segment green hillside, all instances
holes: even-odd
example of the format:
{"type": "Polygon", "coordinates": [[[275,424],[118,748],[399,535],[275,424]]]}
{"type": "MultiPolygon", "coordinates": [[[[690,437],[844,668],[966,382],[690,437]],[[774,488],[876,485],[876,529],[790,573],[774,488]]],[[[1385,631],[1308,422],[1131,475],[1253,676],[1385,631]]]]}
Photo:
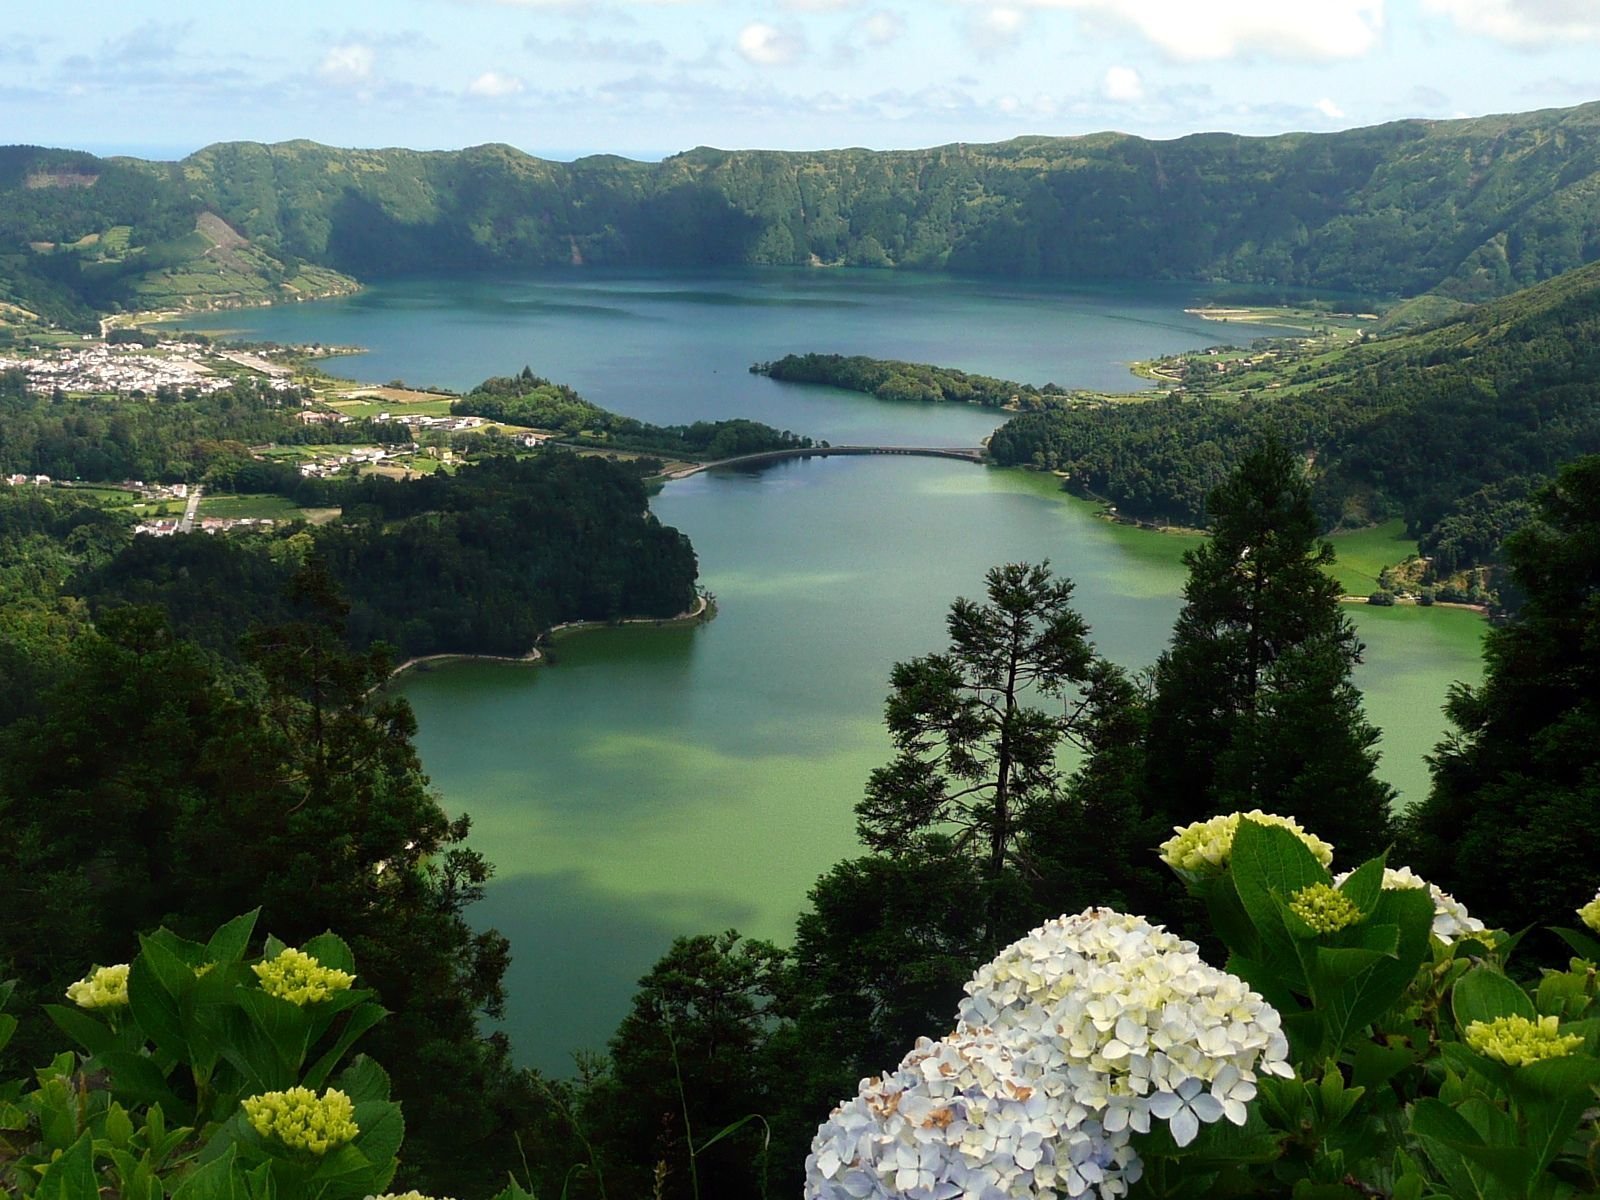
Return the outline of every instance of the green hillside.
{"type": "Polygon", "coordinates": [[[319,297],[354,290],[352,279],[243,236],[189,189],[180,167],[31,147],[0,147],[0,325],[14,330],[47,325],[92,329],[101,314],[130,309],[223,307],[319,297]]]}
{"type": "Polygon", "coordinates": [[[994,434],[990,449],[1001,463],[1034,465],[1067,472],[1072,485],[1107,498],[1126,515],[1196,524],[1206,521],[1205,496],[1249,447],[1270,433],[1305,453],[1315,466],[1318,505],[1326,525],[1360,525],[1398,515],[1443,572],[1481,561],[1528,515],[1529,490],[1567,460],[1600,450],[1600,264],[1592,264],[1473,310],[1431,330],[1380,339],[1289,367],[1271,384],[1236,394],[1182,388],[1140,405],[1066,405],[1016,418],[994,434]]]}
{"type": "Polygon", "coordinates": [[[1218,280],[1285,288],[1311,287],[1383,296],[1437,295],[1467,302],[1497,296],[1600,257],[1600,103],[1575,108],[1457,121],[1406,121],[1346,132],[1254,138],[1208,133],[1161,142],[1112,133],[898,152],[847,150],[790,153],[696,149],[653,164],[600,155],[568,164],[544,161],[499,144],[452,152],[335,149],[308,142],[218,144],[171,165],[14,146],[0,151],[0,299],[94,309],[135,299],[143,254],[171,253],[209,212],[272,260],[246,272],[269,294],[308,263],[362,278],[403,271],[558,265],[851,264],[1057,278],[1218,280]],[[117,226],[128,226],[127,243],[112,253],[104,241],[117,226]]]}

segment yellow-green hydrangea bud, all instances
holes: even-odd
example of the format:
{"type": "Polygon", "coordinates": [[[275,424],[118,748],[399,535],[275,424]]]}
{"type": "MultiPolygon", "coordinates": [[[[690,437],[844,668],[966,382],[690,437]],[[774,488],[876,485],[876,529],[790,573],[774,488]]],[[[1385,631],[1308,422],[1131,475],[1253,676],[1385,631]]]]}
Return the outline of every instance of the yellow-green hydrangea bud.
{"type": "Polygon", "coordinates": [[[251,1127],[263,1137],[277,1142],[289,1150],[306,1152],[320,1156],[353,1140],[360,1132],[354,1120],[354,1106],[346,1094],[336,1089],[329,1089],[319,1098],[313,1090],[303,1087],[295,1087],[284,1091],[276,1091],[245,1098],[241,1103],[251,1127]]]}
{"type": "Polygon", "coordinates": [[[1480,1054],[1511,1066],[1521,1066],[1546,1059],[1570,1055],[1584,1043],[1581,1035],[1560,1035],[1557,1017],[1553,1015],[1541,1017],[1536,1020],[1514,1015],[1496,1018],[1488,1022],[1476,1021],[1469,1023],[1465,1032],[1467,1044],[1480,1054]]]}
{"type": "Polygon", "coordinates": [[[66,996],[81,1008],[96,1009],[125,1006],[129,1004],[127,986],[130,964],[120,964],[106,967],[97,967],[86,977],[70,985],[66,991],[66,996]]]}
{"type": "Polygon", "coordinates": [[[1595,897],[1588,903],[1577,909],[1577,915],[1585,925],[1600,934],[1600,891],[1597,891],[1595,897]]]}
{"type": "Polygon", "coordinates": [[[325,1001],[335,993],[350,988],[354,982],[354,976],[337,969],[323,966],[315,957],[293,948],[286,948],[272,959],[255,964],[251,968],[259,978],[262,989],[269,994],[299,1006],[325,1001]]]}
{"type": "Polygon", "coordinates": [[[1347,927],[1360,919],[1360,911],[1356,904],[1343,893],[1328,884],[1316,883],[1301,889],[1291,896],[1288,903],[1290,909],[1318,934],[1331,933],[1347,927]]]}
{"type": "Polygon", "coordinates": [[[1294,819],[1263,812],[1258,809],[1245,813],[1234,813],[1175,828],[1174,835],[1160,846],[1162,860],[1181,873],[1199,875],[1220,873],[1230,862],[1233,842],[1241,820],[1247,819],[1260,824],[1277,826],[1287,829],[1301,840],[1325,868],[1332,862],[1333,847],[1300,827],[1294,819]]]}

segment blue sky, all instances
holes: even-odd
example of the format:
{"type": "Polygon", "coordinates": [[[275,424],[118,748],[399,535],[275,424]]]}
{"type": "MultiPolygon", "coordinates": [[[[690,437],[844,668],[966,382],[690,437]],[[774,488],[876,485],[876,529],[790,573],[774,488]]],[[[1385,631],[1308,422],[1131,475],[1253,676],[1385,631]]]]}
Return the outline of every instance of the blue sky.
{"type": "Polygon", "coordinates": [[[320,0],[117,0],[68,0],[46,5],[9,0],[0,39],[0,140],[176,155],[215,141],[313,139],[337,145],[444,148],[499,141],[558,159],[600,150],[650,158],[698,145],[792,149],[855,145],[896,148],[1114,129],[1158,138],[1217,129],[1251,134],[1344,128],[1411,116],[1446,117],[1564,106],[1600,98],[1600,0],[320,0]]]}

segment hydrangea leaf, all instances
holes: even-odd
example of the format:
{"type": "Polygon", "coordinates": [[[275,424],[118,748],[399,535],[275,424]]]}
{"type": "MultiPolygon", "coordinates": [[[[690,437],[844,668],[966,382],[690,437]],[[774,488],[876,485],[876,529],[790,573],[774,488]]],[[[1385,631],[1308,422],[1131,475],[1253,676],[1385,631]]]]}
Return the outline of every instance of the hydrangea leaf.
{"type": "Polygon", "coordinates": [[[246,1200],[249,1194],[244,1179],[236,1173],[236,1148],[230,1144],[226,1153],[206,1163],[186,1179],[173,1195],[172,1200],[246,1200]]]}
{"type": "Polygon", "coordinates": [[[99,1191],[93,1171],[91,1134],[86,1131],[63,1153],[46,1168],[33,1194],[36,1200],[99,1200],[99,1191]]]}
{"type": "Polygon", "coordinates": [[[1282,906],[1289,896],[1315,883],[1330,884],[1332,879],[1302,840],[1287,829],[1242,819],[1235,835],[1232,848],[1231,872],[1241,903],[1269,949],[1289,960],[1294,957],[1293,945],[1283,923],[1282,906]]]}
{"type": "Polygon", "coordinates": [[[355,975],[356,969],[355,958],[347,943],[341,938],[330,932],[325,932],[305,942],[300,949],[317,959],[323,966],[355,975]]]}
{"type": "Polygon", "coordinates": [[[1343,1046],[1354,1033],[1375,1021],[1395,1005],[1430,954],[1429,937],[1433,913],[1433,901],[1425,891],[1383,891],[1370,919],[1374,931],[1392,924],[1399,932],[1393,956],[1384,956],[1328,996],[1318,995],[1318,1006],[1330,1047],[1343,1046]]]}
{"type": "Polygon", "coordinates": [[[205,961],[218,964],[224,964],[238,961],[243,958],[260,912],[258,908],[228,921],[214,933],[205,946],[205,961]]]}
{"type": "Polygon", "coordinates": [[[1386,859],[1386,855],[1370,860],[1350,874],[1340,885],[1339,890],[1357,906],[1363,917],[1369,916],[1377,905],[1382,889],[1386,859]]]}
{"type": "Polygon", "coordinates": [[[1469,1024],[1476,1021],[1487,1022],[1499,1017],[1514,1015],[1534,1019],[1537,1015],[1534,1004],[1523,989],[1500,972],[1481,965],[1469,971],[1456,982],[1452,992],[1452,1009],[1458,1028],[1464,1032],[1469,1024]]]}

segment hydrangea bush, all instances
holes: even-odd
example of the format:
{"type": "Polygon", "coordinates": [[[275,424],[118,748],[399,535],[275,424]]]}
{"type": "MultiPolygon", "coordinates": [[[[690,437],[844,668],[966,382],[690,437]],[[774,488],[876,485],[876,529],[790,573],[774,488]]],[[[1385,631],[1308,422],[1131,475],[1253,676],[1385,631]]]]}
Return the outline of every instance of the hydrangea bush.
{"type": "MultiPolygon", "coordinates": [[[[1565,970],[1546,969],[1531,993],[1504,971],[1517,939],[1484,927],[1446,892],[1379,858],[1333,877],[1334,848],[1289,819],[1258,812],[1232,814],[1175,830],[1159,853],[1201,902],[1227,954],[1226,971],[1205,963],[1194,943],[1137,917],[1101,908],[1047,922],[976,971],[948,1037],[920,1040],[895,1070],[868,1080],[821,1125],[806,1162],[805,1196],[813,1200],[1271,1195],[1316,1200],[1369,1196],[1404,1200],[1560,1198],[1600,1194],[1600,1006],[1596,999],[1600,944],[1577,930],[1557,930],[1579,955],[1565,970]]],[[[1600,918],[1599,898],[1577,914],[1592,929],[1600,918]]]]}
{"type": "Polygon", "coordinates": [[[984,1196],[1124,1196],[1143,1170],[1131,1139],[1162,1120],[1180,1146],[1193,1141],[1201,1124],[1224,1119],[1242,1126],[1258,1070],[1286,1072],[1287,1045],[1276,1012],[1239,980],[1202,962],[1196,946],[1142,920],[1103,908],[1042,925],[980,969],[968,986],[954,1033],[937,1043],[923,1039],[892,1074],[868,1081],[820,1132],[807,1161],[807,1193],[818,1197],[979,1195],[984,1196]]]}
{"type": "MultiPolygon", "coordinates": [[[[396,1170],[404,1126],[383,1068],[363,1056],[351,1057],[355,1042],[386,1013],[357,982],[354,958],[342,940],[328,933],[292,950],[269,936],[259,957],[248,954],[257,914],[251,912],[222,927],[204,944],[162,930],[143,939],[131,963],[93,969],[66,990],[71,1005],[48,1006],[45,1012],[81,1049],[61,1054],[27,1080],[0,1080],[0,1195],[51,1200],[359,1200],[384,1193],[396,1170]]],[[[16,1030],[16,1017],[0,1012],[0,1050],[16,1030]]],[[[527,1200],[514,1186],[500,1200],[527,1200]]],[[[0,983],[0,1011],[13,990],[0,983]]]]}

